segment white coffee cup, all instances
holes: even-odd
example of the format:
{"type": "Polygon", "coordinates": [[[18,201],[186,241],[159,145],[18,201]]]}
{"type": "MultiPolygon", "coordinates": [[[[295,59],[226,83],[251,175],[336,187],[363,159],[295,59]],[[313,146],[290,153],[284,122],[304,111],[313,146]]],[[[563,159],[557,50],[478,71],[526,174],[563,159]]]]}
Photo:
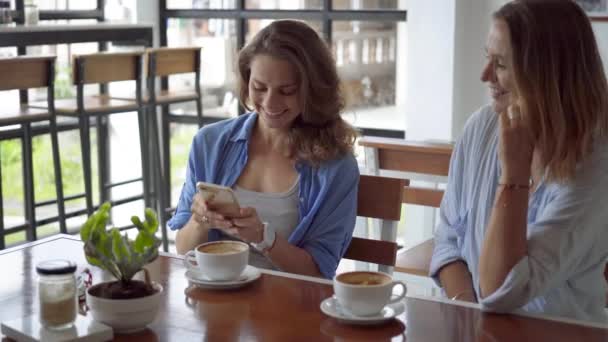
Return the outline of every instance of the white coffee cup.
{"type": "Polygon", "coordinates": [[[340,306],[356,316],[371,316],[379,314],[386,305],[400,301],[406,296],[407,288],[403,282],[393,280],[391,276],[385,273],[380,272],[360,271],[343,273],[335,276],[333,283],[334,292],[340,306]],[[396,286],[401,286],[402,290],[400,294],[391,299],[393,290],[396,286]]]}
{"type": "Polygon", "coordinates": [[[242,273],[248,264],[249,252],[249,246],[245,243],[238,241],[216,241],[201,244],[194,249],[185,254],[184,265],[189,269],[200,273],[209,280],[220,281],[228,281],[237,279],[242,273]]]}

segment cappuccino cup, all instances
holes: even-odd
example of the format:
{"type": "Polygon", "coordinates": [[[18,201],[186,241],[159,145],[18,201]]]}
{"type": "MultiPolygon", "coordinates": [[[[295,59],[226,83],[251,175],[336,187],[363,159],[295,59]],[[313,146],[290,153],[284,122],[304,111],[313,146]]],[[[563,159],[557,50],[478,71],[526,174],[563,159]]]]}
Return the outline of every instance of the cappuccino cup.
{"type": "Polygon", "coordinates": [[[403,282],[393,280],[391,276],[385,273],[380,272],[360,271],[343,273],[335,276],[333,283],[334,292],[340,306],[356,316],[371,316],[379,314],[386,305],[400,301],[406,296],[407,288],[403,282]],[[402,290],[400,294],[392,298],[393,289],[400,286],[402,290]]]}
{"type": "Polygon", "coordinates": [[[229,281],[237,279],[242,273],[248,264],[249,252],[249,246],[245,243],[238,241],[216,241],[201,244],[194,249],[185,254],[184,265],[189,269],[200,273],[209,280],[216,281],[229,281]]]}

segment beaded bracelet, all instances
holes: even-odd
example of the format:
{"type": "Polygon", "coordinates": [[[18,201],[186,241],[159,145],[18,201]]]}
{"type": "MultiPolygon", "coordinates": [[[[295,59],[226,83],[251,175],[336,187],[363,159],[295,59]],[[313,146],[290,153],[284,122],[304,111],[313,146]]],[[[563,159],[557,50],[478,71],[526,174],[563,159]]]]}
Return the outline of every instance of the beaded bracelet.
{"type": "Polygon", "coordinates": [[[530,185],[528,184],[522,184],[504,183],[499,183],[498,185],[503,187],[504,189],[513,190],[524,190],[522,189],[528,190],[530,189],[530,185]]]}

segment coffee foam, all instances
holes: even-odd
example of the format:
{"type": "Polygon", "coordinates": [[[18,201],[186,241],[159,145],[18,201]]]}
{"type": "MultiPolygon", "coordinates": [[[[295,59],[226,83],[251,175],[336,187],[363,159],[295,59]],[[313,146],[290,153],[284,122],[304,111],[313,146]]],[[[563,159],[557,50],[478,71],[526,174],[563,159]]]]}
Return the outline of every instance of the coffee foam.
{"type": "Polygon", "coordinates": [[[342,274],[337,277],[337,280],[343,283],[354,285],[362,285],[366,286],[381,285],[389,283],[391,281],[390,277],[380,273],[368,272],[351,272],[342,274]]]}
{"type": "Polygon", "coordinates": [[[242,252],[248,248],[238,243],[226,242],[218,242],[220,243],[215,243],[202,246],[198,247],[198,251],[202,253],[213,254],[229,254],[242,252]]]}

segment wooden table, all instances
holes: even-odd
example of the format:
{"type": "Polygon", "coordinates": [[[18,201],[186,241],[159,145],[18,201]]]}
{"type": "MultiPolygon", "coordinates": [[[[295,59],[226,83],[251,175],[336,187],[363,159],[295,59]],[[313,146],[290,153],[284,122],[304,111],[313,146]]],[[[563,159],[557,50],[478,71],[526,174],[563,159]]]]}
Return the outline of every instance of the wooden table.
{"type": "MultiPolygon", "coordinates": [[[[244,288],[227,291],[212,291],[193,288],[188,289],[181,257],[164,254],[150,267],[152,277],[161,282],[165,288],[159,316],[145,331],[132,335],[117,335],[115,341],[232,341],[236,340],[257,341],[336,341],[349,340],[372,341],[550,341],[608,341],[608,329],[578,325],[521,316],[484,314],[475,308],[420,298],[408,297],[406,313],[386,324],[375,327],[356,327],[341,324],[320,312],[319,305],[322,300],[332,295],[332,288],[329,281],[264,270],[261,278],[244,288]]],[[[0,290],[0,321],[26,316],[37,312],[37,301],[35,265],[42,260],[65,257],[85,266],[81,242],[71,236],[59,235],[0,252],[0,263],[3,272],[0,290]]],[[[102,273],[93,268],[94,281],[99,281],[102,273]]]]}

